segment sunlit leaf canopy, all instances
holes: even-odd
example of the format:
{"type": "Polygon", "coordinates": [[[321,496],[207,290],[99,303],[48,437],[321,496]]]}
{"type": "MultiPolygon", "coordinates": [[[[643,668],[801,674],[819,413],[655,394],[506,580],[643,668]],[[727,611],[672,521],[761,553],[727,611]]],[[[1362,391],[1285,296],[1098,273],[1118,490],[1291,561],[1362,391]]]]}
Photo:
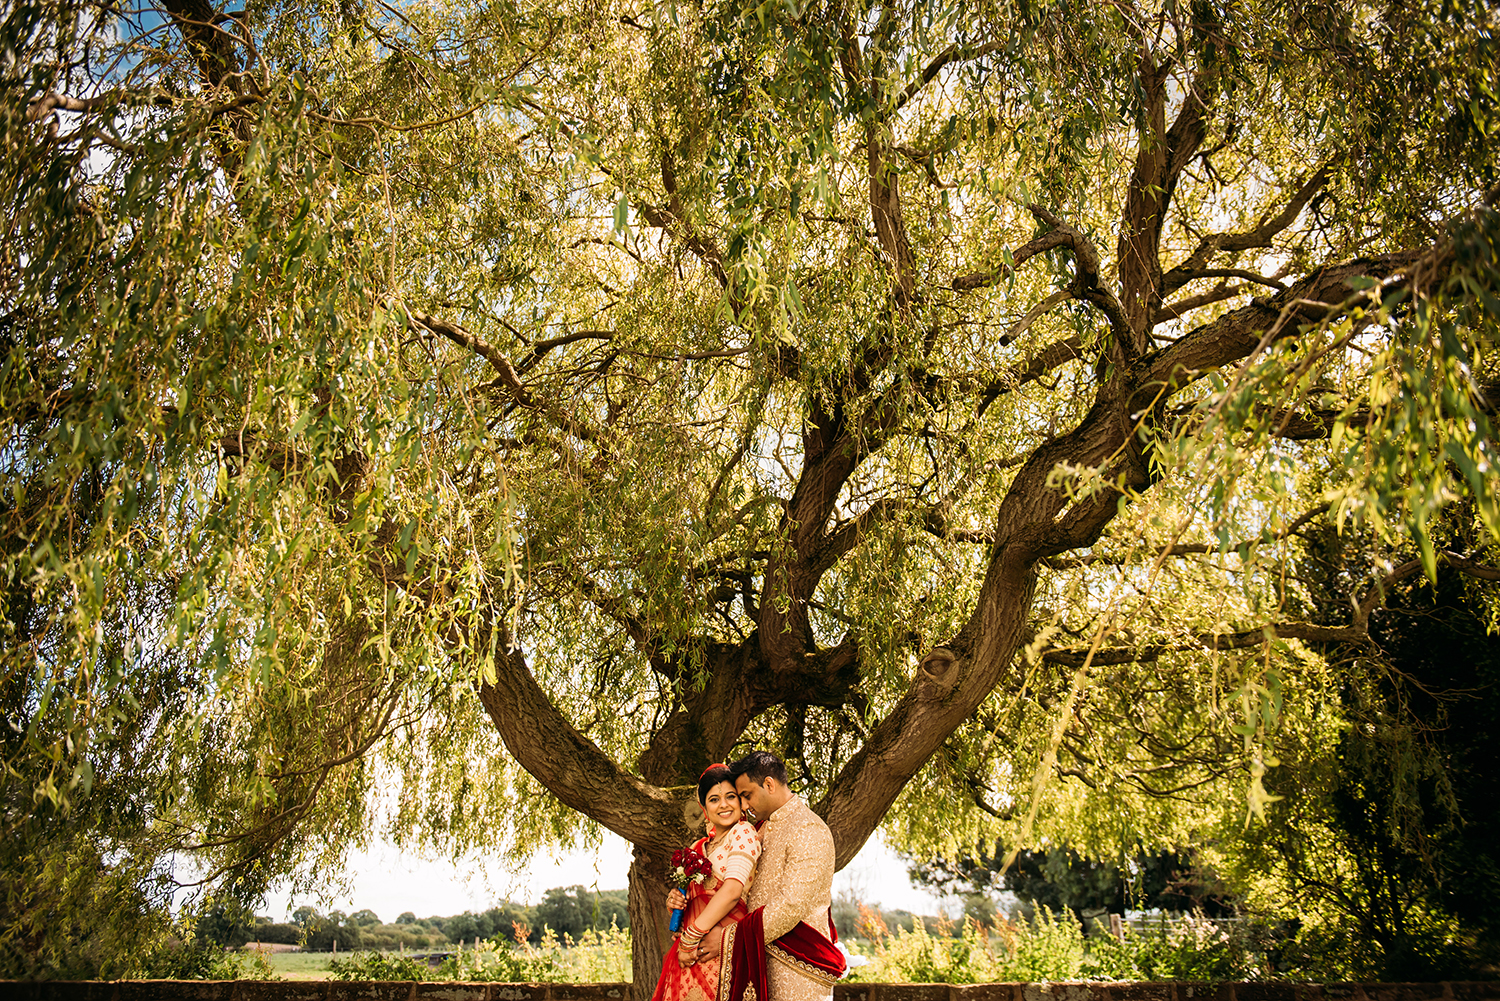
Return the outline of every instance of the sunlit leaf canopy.
{"type": "Polygon", "coordinates": [[[248,896],[289,873],[309,884],[372,832],[456,850],[504,845],[518,855],[610,826],[651,852],[684,836],[670,818],[703,763],[759,745],[779,749],[850,855],[881,820],[902,844],[941,851],[987,836],[1107,849],[1127,841],[1179,843],[1266,809],[1279,740],[1310,747],[1338,728],[1324,701],[1338,679],[1305,642],[1358,636],[1369,608],[1338,624],[1299,622],[1298,532],[1325,521],[1378,537],[1393,568],[1481,564],[1500,527],[1495,492],[1494,14],[1482,4],[576,4],[252,4],[241,13],[175,0],[157,7],[16,3],[5,14],[3,329],[7,826],[96,859],[130,857],[169,883],[165,858],[248,896]]]}

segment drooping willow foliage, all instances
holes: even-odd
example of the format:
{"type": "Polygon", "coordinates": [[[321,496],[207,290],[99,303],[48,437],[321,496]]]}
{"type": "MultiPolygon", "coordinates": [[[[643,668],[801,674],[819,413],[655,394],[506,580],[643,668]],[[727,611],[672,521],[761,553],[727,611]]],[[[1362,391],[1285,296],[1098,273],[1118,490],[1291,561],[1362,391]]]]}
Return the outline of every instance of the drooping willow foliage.
{"type": "Polygon", "coordinates": [[[632,888],[638,971],[651,968],[654,862],[681,838],[681,790],[704,764],[757,744],[779,749],[849,857],[880,822],[910,846],[943,849],[987,838],[1176,844],[1276,807],[1266,785],[1282,747],[1327,748],[1340,726],[1323,697],[1345,680],[1307,643],[1359,640],[1371,614],[1362,597],[1343,622],[1305,621],[1295,566],[1310,524],[1370,532],[1383,555],[1350,590],[1378,604],[1383,579],[1487,566],[1499,526],[1495,480],[1495,29],[1485,4],[656,4],[251,4],[241,12],[170,0],[128,7],[25,1],[4,8],[0,276],[6,894],[0,938],[11,970],[118,973],[162,927],[164,901],[182,883],[253,898],[276,878],[316,879],[374,831],[457,850],[502,844],[515,854],[610,827],[639,845],[632,888]]]}

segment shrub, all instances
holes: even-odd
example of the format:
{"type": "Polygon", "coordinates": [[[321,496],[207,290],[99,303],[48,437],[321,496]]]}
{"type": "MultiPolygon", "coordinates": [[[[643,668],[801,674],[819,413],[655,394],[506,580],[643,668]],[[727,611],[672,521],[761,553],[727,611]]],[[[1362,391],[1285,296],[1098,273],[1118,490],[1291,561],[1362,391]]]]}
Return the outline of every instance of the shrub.
{"type": "Polygon", "coordinates": [[[259,952],[243,953],[229,951],[222,946],[209,943],[186,944],[175,941],[150,954],[142,963],[137,975],[143,979],[196,980],[279,979],[263,955],[259,952]]]}
{"type": "Polygon", "coordinates": [[[1197,915],[1179,920],[1162,919],[1146,931],[1135,931],[1127,926],[1122,940],[1106,934],[1091,939],[1087,968],[1092,976],[1115,980],[1184,981],[1220,982],[1228,980],[1255,979],[1263,975],[1263,965],[1247,935],[1247,925],[1225,925],[1197,915]]]}
{"type": "Polygon", "coordinates": [[[631,938],[628,930],[612,923],[608,929],[585,931],[575,943],[565,936],[564,943],[572,947],[555,955],[560,980],[588,983],[628,981],[631,976],[631,938]]]}
{"type": "Polygon", "coordinates": [[[360,952],[343,959],[334,959],[329,962],[330,979],[340,981],[424,981],[434,979],[433,971],[426,961],[406,956],[384,954],[376,952],[360,952]]]}
{"type": "Polygon", "coordinates": [[[1056,915],[1044,906],[1027,924],[1004,922],[1002,936],[1012,928],[1016,929],[1006,957],[1001,964],[997,980],[1020,982],[1059,981],[1078,979],[1082,970],[1085,952],[1082,928],[1069,914],[1056,915]]]}
{"type": "Polygon", "coordinates": [[[1124,938],[1117,939],[1112,935],[1100,935],[1091,942],[1088,962],[1095,974],[1115,980],[1241,980],[1257,973],[1256,964],[1241,942],[1236,942],[1223,926],[1200,915],[1179,921],[1161,920],[1156,926],[1142,932],[1127,927],[1124,938]]]}
{"type": "Polygon", "coordinates": [[[849,979],[857,981],[968,983],[1013,980],[1066,979],[1075,978],[1082,958],[1081,936],[1068,936],[1066,923],[1056,923],[1049,914],[1033,929],[1004,922],[994,931],[972,918],[963,923],[959,936],[949,936],[952,926],[940,921],[936,935],[929,933],[923,920],[917,919],[910,930],[898,927],[894,935],[882,932],[880,923],[870,922],[867,926],[874,944],[875,962],[854,968],[849,979]]]}
{"type": "Polygon", "coordinates": [[[548,931],[544,936],[544,948],[540,950],[525,946],[518,948],[506,938],[498,937],[481,948],[461,949],[441,963],[437,971],[437,979],[449,979],[470,982],[535,982],[560,980],[554,956],[557,950],[556,941],[548,931]]]}
{"type": "Polygon", "coordinates": [[[933,935],[919,918],[909,931],[899,927],[892,935],[875,912],[862,908],[862,930],[870,937],[874,948],[874,962],[854,968],[849,979],[856,981],[963,983],[1006,981],[1038,982],[1078,979],[1084,967],[1085,951],[1081,928],[1067,915],[1055,916],[1045,907],[1028,923],[997,919],[992,927],[971,918],[964,921],[957,937],[949,934],[953,925],[940,921],[933,935]]]}
{"type": "Polygon", "coordinates": [[[962,969],[954,967],[948,942],[929,935],[924,923],[918,921],[910,932],[899,927],[895,934],[876,939],[876,955],[881,960],[880,969],[885,977],[892,980],[900,979],[909,982],[953,983],[973,979],[967,975],[967,955],[961,962],[962,969]]]}

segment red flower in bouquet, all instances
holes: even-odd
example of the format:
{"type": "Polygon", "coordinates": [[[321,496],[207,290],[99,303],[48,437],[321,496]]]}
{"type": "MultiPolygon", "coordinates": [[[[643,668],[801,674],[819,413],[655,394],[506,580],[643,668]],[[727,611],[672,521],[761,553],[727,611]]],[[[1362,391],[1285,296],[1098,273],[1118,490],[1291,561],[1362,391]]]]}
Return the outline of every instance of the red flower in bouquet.
{"type": "Polygon", "coordinates": [[[713,874],[711,863],[703,854],[691,847],[677,849],[671,856],[668,877],[684,893],[690,883],[701,885],[707,881],[713,874]]]}
{"type": "MultiPolygon", "coordinates": [[[[703,885],[712,874],[712,867],[708,859],[694,848],[689,847],[676,850],[671,857],[668,877],[684,894],[690,882],[703,885]]],[[[680,908],[672,911],[669,930],[674,933],[680,931],[683,912],[680,908]]]]}

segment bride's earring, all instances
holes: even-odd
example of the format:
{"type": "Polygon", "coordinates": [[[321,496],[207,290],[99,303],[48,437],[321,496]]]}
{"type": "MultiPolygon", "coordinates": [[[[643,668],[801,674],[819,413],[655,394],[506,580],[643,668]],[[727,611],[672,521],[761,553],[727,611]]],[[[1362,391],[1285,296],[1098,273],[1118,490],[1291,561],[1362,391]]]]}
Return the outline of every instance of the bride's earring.
{"type": "Polygon", "coordinates": [[[710,821],[707,814],[704,810],[703,817],[706,823],[706,832],[708,837],[711,838],[715,836],[716,832],[715,826],[711,820],[710,821]]]}

